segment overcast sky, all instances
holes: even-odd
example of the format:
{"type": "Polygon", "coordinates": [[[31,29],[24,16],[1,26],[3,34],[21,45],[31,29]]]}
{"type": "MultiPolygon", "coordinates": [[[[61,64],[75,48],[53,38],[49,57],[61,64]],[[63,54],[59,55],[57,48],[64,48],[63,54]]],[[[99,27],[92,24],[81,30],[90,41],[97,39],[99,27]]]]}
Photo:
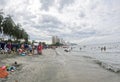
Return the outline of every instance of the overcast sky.
{"type": "Polygon", "coordinates": [[[31,40],[39,40],[44,41],[51,42],[51,36],[56,35],[63,39],[67,41],[81,43],[91,43],[110,42],[116,42],[120,41],[120,0],[0,0],[0,9],[3,9],[3,11],[6,15],[9,14],[11,15],[13,19],[16,23],[20,23],[29,35],[31,40]]]}

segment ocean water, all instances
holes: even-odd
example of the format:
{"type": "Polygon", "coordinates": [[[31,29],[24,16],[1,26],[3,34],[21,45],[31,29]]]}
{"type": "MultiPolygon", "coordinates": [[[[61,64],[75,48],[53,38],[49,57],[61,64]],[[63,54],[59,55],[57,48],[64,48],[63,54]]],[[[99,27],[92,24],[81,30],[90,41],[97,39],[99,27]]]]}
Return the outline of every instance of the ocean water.
{"type": "MultiPolygon", "coordinates": [[[[104,44],[96,44],[86,45],[82,45],[72,46],[72,49],[69,54],[70,54],[74,56],[81,56],[85,58],[89,58],[89,59],[94,61],[95,63],[108,70],[114,72],[119,73],[120,71],[120,43],[108,43],[104,44]],[[101,48],[105,46],[106,48],[105,52],[103,49],[101,52],[101,48]]],[[[62,52],[62,51],[63,50],[59,51],[62,52]]],[[[64,51],[63,53],[65,53],[64,51]]]]}

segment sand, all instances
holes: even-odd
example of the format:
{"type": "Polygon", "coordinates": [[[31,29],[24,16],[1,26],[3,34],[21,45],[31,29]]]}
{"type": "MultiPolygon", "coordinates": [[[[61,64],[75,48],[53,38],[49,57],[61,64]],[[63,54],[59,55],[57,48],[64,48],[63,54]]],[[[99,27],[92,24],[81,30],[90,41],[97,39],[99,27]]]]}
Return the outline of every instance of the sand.
{"type": "Polygon", "coordinates": [[[19,62],[17,63],[22,65],[15,71],[10,73],[7,79],[1,80],[0,81],[1,82],[16,82],[14,81],[23,82],[119,82],[120,80],[120,75],[119,73],[115,73],[104,69],[104,68],[101,67],[93,61],[88,58],[87,58],[80,56],[78,57],[70,54],[70,51],[69,53],[61,54],[56,53],[56,51],[51,49],[48,49],[43,51],[43,55],[25,56],[20,56],[12,58],[7,58],[0,61],[0,63],[9,64],[11,64],[15,62],[15,61],[19,62]]]}

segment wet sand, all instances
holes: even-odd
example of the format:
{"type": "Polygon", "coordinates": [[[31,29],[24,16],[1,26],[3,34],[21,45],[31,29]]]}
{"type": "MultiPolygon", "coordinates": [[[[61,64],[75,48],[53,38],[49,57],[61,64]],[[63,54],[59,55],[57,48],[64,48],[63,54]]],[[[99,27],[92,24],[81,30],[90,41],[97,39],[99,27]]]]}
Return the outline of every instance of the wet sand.
{"type": "MultiPolygon", "coordinates": [[[[8,64],[14,63],[14,61],[16,61],[20,64],[22,64],[21,67],[21,69],[11,73],[6,80],[3,81],[5,82],[15,82],[16,79],[19,82],[119,82],[120,80],[120,75],[119,73],[115,73],[105,69],[101,67],[93,61],[91,59],[80,56],[71,55],[70,53],[60,54],[55,52],[57,51],[49,49],[48,49],[43,51],[43,55],[27,56],[22,56],[14,58],[8,58],[1,61],[2,62],[8,64]]],[[[1,82],[3,82],[2,80],[1,82]]]]}

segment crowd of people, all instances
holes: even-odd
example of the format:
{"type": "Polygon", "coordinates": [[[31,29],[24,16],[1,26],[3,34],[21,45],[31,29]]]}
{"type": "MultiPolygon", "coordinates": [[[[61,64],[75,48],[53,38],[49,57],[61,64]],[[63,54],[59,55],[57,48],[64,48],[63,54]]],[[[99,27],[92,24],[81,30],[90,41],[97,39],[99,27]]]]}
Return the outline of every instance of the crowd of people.
{"type": "Polygon", "coordinates": [[[36,54],[42,55],[42,50],[44,47],[42,43],[40,42],[37,46],[33,45],[28,45],[28,47],[26,49],[24,44],[20,45],[22,46],[18,49],[18,54],[23,55],[23,56],[26,55],[38,55],[36,54]]]}
{"type": "Polygon", "coordinates": [[[6,42],[8,43],[0,43],[0,53],[3,54],[7,54],[16,53],[20,55],[33,55],[37,54],[41,55],[42,53],[42,49],[46,48],[46,45],[41,42],[40,41],[38,45],[30,44],[23,44],[25,43],[19,44],[14,44],[10,42],[6,42]]]}

